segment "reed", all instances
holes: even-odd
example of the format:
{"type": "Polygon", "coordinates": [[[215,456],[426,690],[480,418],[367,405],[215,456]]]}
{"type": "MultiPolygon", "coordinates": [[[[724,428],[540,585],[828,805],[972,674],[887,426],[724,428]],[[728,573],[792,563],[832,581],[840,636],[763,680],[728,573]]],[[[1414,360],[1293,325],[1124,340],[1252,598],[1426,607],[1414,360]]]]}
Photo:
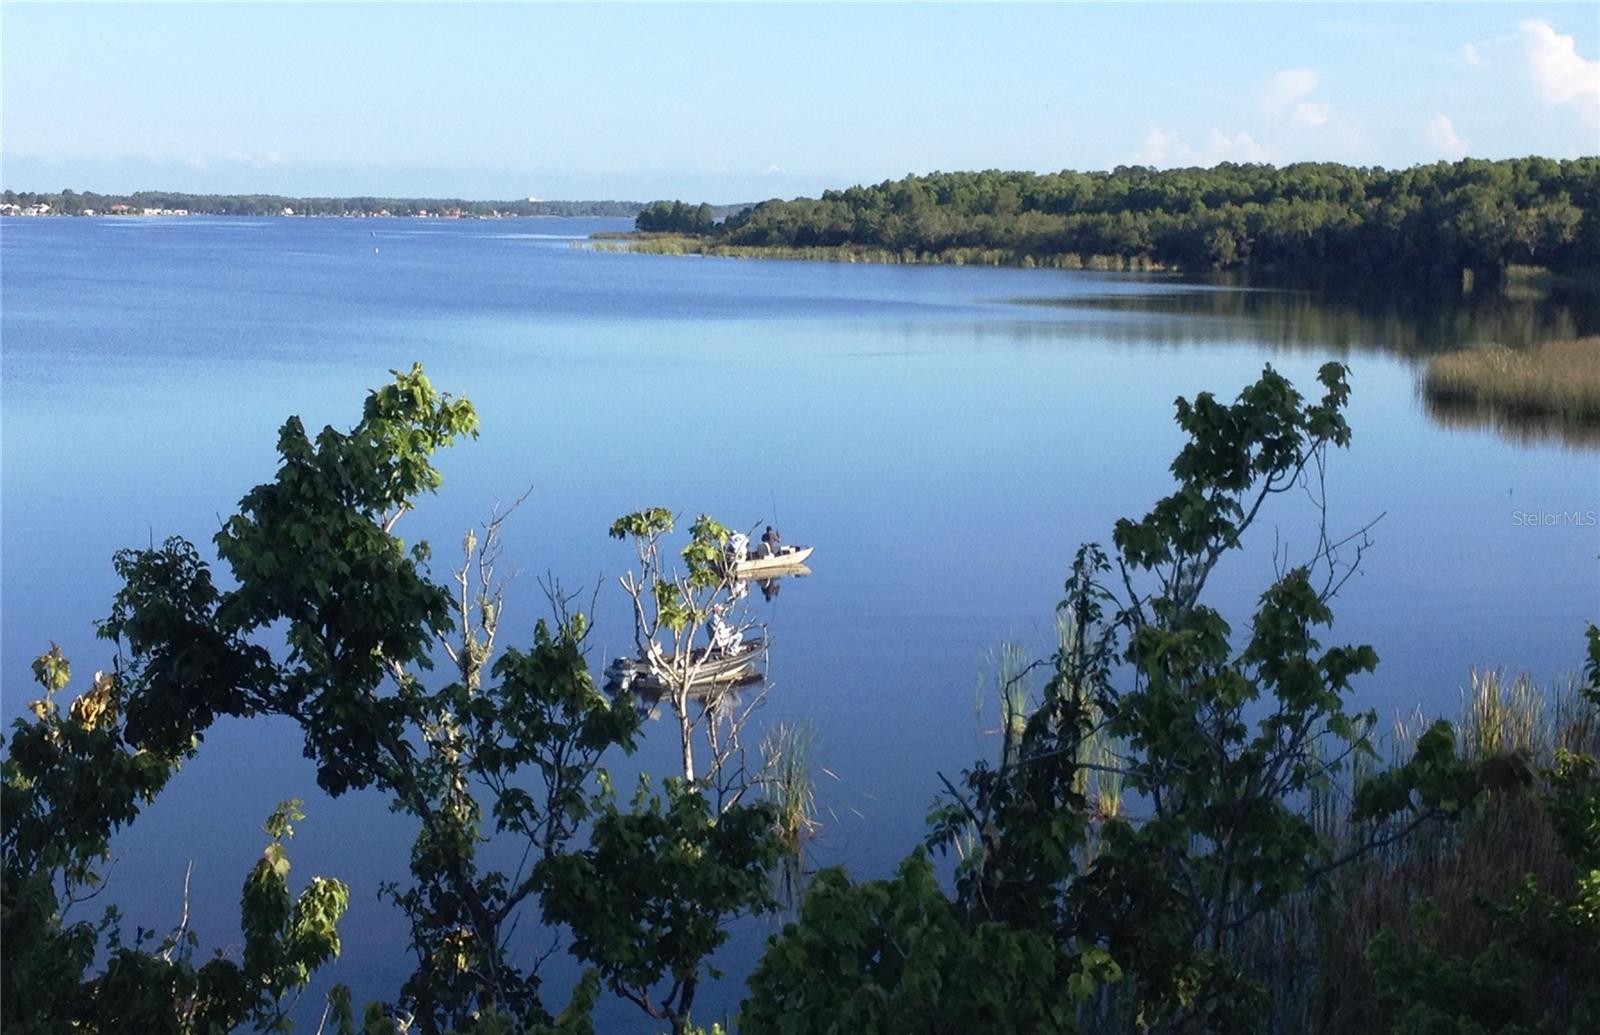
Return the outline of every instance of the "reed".
{"type": "Polygon", "coordinates": [[[1436,357],[1429,363],[1423,381],[1424,396],[1437,405],[1475,409],[1510,417],[1546,415],[1580,423],[1600,423],[1600,336],[1571,340],[1547,342],[1522,349],[1491,347],[1472,349],[1436,357]]]}
{"type": "Polygon", "coordinates": [[[767,730],[759,746],[764,768],[760,786],[764,799],[775,809],[774,832],[782,850],[774,875],[778,899],[785,905],[789,920],[795,916],[804,888],[806,847],[819,829],[813,772],[814,729],[809,722],[779,723],[767,730]]]}
{"type": "Polygon", "coordinates": [[[609,252],[625,251],[672,256],[696,255],[729,258],[768,259],[906,265],[994,266],[1109,271],[1162,271],[1168,267],[1142,256],[1082,255],[1075,253],[1037,253],[1019,249],[963,247],[928,250],[858,245],[767,246],[731,245],[709,238],[667,235],[629,236],[624,240],[611,235],[575,244],[591,250],[609,252]]]}
{"type": "MultiPolygon", "coordinates": [[[[1499,670],[1473,671],[1464,690],[1455,728],[1461,753],[1487,776],[1500,770],[1513,776],[1490,787],[1469,815],[1453,825],[1426,828],[1342,872],[1326,895],[1295,897],[1244,934],[1238,950],[1271,999],[1267,1031],[1365,1032],[1381,1028],[1364,960],[1365,947],[1381,930],[1394,930],[1408,946],[1424,938],[1469,954],[1481,950],[1494,935],[1485,903],[1502,901],[1510,888],[1530,876],[1543,890],[1563,893],[1571,890],[1577,875],[1558,849],[1548,811],[1518,775],[1528,775],[1551,763],[1558,749],[1593,752],[1600,737],[1600,713],[1569,684],[1554,691],[1543,690],[1525,675],[1513,678],[1499,670]]],[[[1336,789],[1307,803],[1312,822],[1340,853],[1358,836],[1336,789]]],[[[1391,741],[1395,758],[1403,757],[1423,724],[1417,716],[1397,721],[1391,741]]]]}

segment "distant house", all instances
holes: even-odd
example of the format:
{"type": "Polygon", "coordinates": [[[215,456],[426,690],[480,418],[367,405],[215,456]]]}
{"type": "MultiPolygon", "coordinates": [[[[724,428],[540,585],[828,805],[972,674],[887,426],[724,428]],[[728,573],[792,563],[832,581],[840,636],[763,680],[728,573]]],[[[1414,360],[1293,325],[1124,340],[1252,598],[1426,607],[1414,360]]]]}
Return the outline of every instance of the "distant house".
{"type": "Polygon", "coordinates": [[[114,215],[124,215],[128,214],[132,211],[129,205],[122,203],[117,203],[110,206],[109,212],[114,215]]]}
{"type": "Polygon", "coordinates": [[[295,215],[294,209],[288,206],[284,206],[281,211],[281,215],[286,217],[295,215]]]}

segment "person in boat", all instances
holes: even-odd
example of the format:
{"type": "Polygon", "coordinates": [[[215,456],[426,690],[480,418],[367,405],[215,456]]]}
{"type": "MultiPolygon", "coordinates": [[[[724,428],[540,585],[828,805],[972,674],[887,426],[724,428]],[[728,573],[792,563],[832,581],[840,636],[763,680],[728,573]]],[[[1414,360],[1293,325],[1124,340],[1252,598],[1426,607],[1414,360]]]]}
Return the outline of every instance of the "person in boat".
{"type": "Polygon", "coordinates": [[[771,525],[767,525],[764,533],[761,538],[763,556],[773,556],[779,553],[781,549],[781,538],[779,534],[771,525]]]}
{"type": "Polygon", "coordinates": [[[724,608],[720,605],[716,605],[706,625],[711,647],[720,653],[726,653],[738,645],[741,639],[739,631],[724,618],[724,608]]]}

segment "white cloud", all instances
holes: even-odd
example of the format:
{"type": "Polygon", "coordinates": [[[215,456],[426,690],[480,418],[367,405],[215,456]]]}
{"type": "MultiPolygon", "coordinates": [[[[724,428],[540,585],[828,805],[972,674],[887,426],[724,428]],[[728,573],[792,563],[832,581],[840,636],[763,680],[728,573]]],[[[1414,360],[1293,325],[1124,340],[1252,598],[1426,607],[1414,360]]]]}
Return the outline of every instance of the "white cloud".
{"type": "Polygon", "coordinates": [[[1208,135],[1207,152],[1211,160],[1200,163],[1208,165],[1224,160],[1247,162],[1263,162],[1271,159],[1272,153],[1270,148],[1254,140],[1249,133],[1241,132],[1228,136],[1213,128],[1208,135]]]}
{"type": "Polygon", "coordinates": [[[1600,61],[1586,59],[1578,54],[1574,36],[1558,34],[1547,22],[1529,20],[1522,22],[1519,27],[1532,78],[1545,101],[1552,106],[1572,106],[1588,121],[1600,126],[1600,61]]]}
{"type": "Polygon", "coordinates": [[[1332,105],[1325,103],[1301,101],[1295,107],[1292,117],[1292,121],[1299,124],[1318,126],[1327,124],[1334,113],[1332,105]]]}
{"type": "Polygon", "coordinates": [[[1315,95],[1322,85],[1321,74],[1312,69],[1290,69],[1277,72],[1263,86],[1258,96],[1258,107],[1271,121],[1279,136],[1292,141],[1291,150],[1298,155],[1334,147],[1342,154],[1347,154],[1361,143],[1361,135],[1352,121],[1332,103],[1315,95]]]}
{"type": "Polygon", "coordinates": [[[1241,162],[1265,162],[1274,159],[1271,148],[1257,141],[1247,132],[1227,134],[1213,127],[1202,142],[1192,143],[1158,127],[1153,127],[1147,132],[1137,159],[1139,164],[1160,167],[1210,167],[1224,161],[1241,162]]]}
{"type": "Polygon", "coordinates": [[[1458,134],[1451,120],[1442,113],[1436,115],[1425,127],[1424,136],[1428,143],[1438,152],[1451,159],[1459,159],[1466,156],[1470,143],[1458,134]]]}
{"type": "Polygon", "coordinates": [[[1137,161],[1140,165],[1159,166],[1166,164],[1172,151],[1175,140],[1174,135],[1153,126],[1148,131],[1141,147],[1137,161]]]}
{"type": "Polygon", "coordinates": [[[267,149],[259,154],[238,150],[230,152],[216,160],[222,163],[249,167],[256,169],[262,169],[282,164],[284,160],[283,154],[275,149],[267,149]]]}
{"type": "Polygon", "coordinates": [[[1461,45],[1460,52],[1462,61],[1469,67],[1477,67],[1482,65],[1484,60],[1477,46],[1470,42],[1461,45]]]}
{"type": "Polygon", "coordinates": [[[1298,103],[1306,99],[1320,85],[1321,77],[1317,71],[1310,69],[1291,69],[1278,72],[1269,81],[1260,94],[1259,103],[1261,110],[1271,115],[1281,115],[1294,109],[1298,103]]]}
{"type": "Polygon", "coordinates": [[[766,175],[774,175],[779,174],[783,171],[779,165],[775,163],[769,165],[765,171],[766,175]]]}

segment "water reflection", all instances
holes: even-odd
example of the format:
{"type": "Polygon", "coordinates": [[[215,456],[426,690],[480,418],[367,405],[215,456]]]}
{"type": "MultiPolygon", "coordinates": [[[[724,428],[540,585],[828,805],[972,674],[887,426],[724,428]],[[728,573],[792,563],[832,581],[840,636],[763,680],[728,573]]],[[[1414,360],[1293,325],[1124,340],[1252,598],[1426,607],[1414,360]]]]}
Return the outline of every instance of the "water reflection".
{"type": "Polygon", "coordinates": [[[1556,443],[1578,451],[1600,451],[1600,423],[1578,421],[1549,414],[1512,413],[1492,406],[1462,401],[1445,402],[1427,396],[1419,386],[1417,394],[1427,415],[1441,426],[1465,430],[1492,429],[1502,437],[1521,446],[1537,446],[1556,443]]]}
{"type": "Polygon", "coordinates": [[[1278,348],[1325,353],[1332,347],[1340,350],[1374,348],[1417,357],[1485,343],[1522,347],[1538,342],[1579,337],[1600,332],[1600,297],[1512,289],[1453,293],[1421,292],[1400,295],[1393,287],[1347,286],[1341,290],[1242,287],[1234,290],[1201,289],[1157,293],[1015,298],[1011,303],[1064,308],[1090,315],[1170,315],[1174,320],[1097,320],[1094,330],[1114,340],[1175,345],[1206,344],[1243,340],[1264,342],[1278,348]]]}

